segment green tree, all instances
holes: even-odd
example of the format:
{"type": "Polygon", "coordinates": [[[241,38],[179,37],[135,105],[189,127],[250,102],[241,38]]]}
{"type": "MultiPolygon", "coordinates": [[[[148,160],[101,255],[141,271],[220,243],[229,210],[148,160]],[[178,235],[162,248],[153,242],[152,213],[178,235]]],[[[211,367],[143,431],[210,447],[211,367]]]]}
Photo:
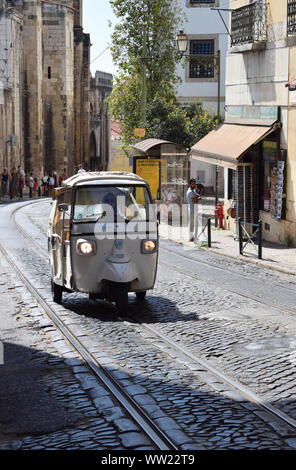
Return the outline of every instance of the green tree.
{"type": "Polygon", "coordinates": [[[152,137],[175,142],[180,144],[187,148],[191,148],[198,141],[221,123],[223,120],[216,115],[204,109],[201,103],[195,102],[185,104],[181,104],[176,100],[168,102],[159,98],[148,104],[147,114],[148,114],[147,138],[152,137]]]}
{"type": "Polygon", "coordinates": [[[118,66],[119,74],[115,80],[113,92],[110,101],[111,112],[115,118],[121,122],[121,127],[124,140],[127,144],[133,141],[133,129],[141,126],[142,73],[143,67],[143,46],[144,30],[147,32],[146,74],[147,80],[147,103],[155,102],[156,99],[168,104],[175,99],[175,88],[179,80],[176,71],[176,63],[180,58],[176,48],[175,40],[176,34],[182,23],[182,11],[176,0],[109,0],[113,10],[119,21],[113,30],[111,50],[114,62],[118,66]]]}

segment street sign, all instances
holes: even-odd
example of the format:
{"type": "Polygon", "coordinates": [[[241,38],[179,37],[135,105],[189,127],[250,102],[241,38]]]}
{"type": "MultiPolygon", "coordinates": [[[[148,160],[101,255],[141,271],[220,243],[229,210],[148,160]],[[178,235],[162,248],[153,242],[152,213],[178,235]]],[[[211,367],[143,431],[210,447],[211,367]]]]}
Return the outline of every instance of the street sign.
{"type": "Polygon", "coordinates": [[[135,128],[134,131],[134,136],[137,137],[145,138],[146,134],[146,129],[144,128],[135,128]]]}
{"type": "Polygon", "coordinates": [[[8,135],[6,138],[6,144],[11,146],[15,146],[16,145],[16,141],[17,139],[16,135],[8,135]]]}

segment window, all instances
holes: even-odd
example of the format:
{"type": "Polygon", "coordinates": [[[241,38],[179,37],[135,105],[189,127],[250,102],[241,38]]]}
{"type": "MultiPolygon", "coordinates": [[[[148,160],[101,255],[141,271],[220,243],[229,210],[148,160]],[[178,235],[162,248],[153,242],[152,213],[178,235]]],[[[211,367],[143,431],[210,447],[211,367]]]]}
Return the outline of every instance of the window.
{"type": "Polygon", "coordinates": [[[296,1],[294,0],[288,0],[287,7],[287,31],[288,35],[291,35],[296,33],[296,1]]]}
{"type": "Polygon", "coordinates": [[[214,78],[214,39],[201,40],[197,40],[190,40],[190,52],[189,77],[192,78],[214,78]],[[210,56],[213,55],[213,59],[210,57],[202,57],[205,56],[210,56]],[[196,55],[198,58],[191,57],[196,55]]]}
{"type": "Polygon", "coordinates": [[[48,79],[51,79],[51,67],[48,67],[48,79]]]}
{"type": "Polygon", "coordinates": [[[190,0],[190,4],[214,4],[216,0],[190,0]]]}
{"type": "Polygon", "coordinates": [[[108,222],[120,221],[120,219],[127,221],[133,220],[138,221],[146,221],[153,215],[149,210],[150,198],[146,187],[142,186],[98,186],[79,187],[76,192],[75,196],[74,217],[74,222],[94,222],[102,221],[103,223],[108,222]]]}

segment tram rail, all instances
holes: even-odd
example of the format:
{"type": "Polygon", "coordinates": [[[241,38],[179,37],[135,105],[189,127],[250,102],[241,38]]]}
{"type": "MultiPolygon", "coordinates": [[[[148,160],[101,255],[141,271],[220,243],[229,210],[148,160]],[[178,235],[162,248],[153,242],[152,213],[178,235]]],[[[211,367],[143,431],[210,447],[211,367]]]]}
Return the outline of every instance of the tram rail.
{"type": "MultiPolygon", "coordinates": [[[[151,333],[159,340],[163,341],[169,347],[165,352],[173,357],[181,355],[189,361],[193,365],[197,366],[199,371],[203,370],[213,376],[219,381],[227,386],[228,390],[232,390],[241,394],[245,400],[258,406],[258,410],[263,410],[266,415],[270,417],[270,422],[276,421],[285,427],[287,437],[296,436],[296,421],[295,419],[271,404],[262,397],[255,394],[236,380],[220,371],[209,362],[194,354],[181,344],[177,344],[156,328],[147,323],[143,323],[133,316],[128,315],[125,319],[119,317],[122,322],[131,322],[143,328],[151,333]]],[[[99,379],[103,381],[110,391],[117,386],[114,379],[108,372],[104,375],[103,369],[77,338],[75,338],[71,332],[58,316],[47,302],[38,292],[16,265],[4,248],[0,246],[1,250],[18,276],[55,324],[57,328],[61,330],[64,335],[80,354],[99,379]]],[[[14,210],[11,216],[11,220],[15,225],[18,230],[31,244],[35,244],[39,249],[35,251],[42,257],[48,259],[48,255],[44,248],[33,239],[15,219],[18,211],[28,205],[28,203],[14,210]]],[[[243,293],[233,289],[225,288],[230,292],[243,297],[249,300],[253,300],[264,305],[289,314],[295,314],[296,311],[285,307],[281,309],[276,305],[271,302],[265,301],[260,298],[243,293]]],[[[153,441],[158,445],[160,449],[178,449],[171,440],[166,438],[161,430],[153,429],[153,422],[151,422],[153,441]],[[157,434],[160,430],[160,436],[157,434]]],[[[159,264],[169,269],[177,270],[185,276],[192,279],[197,279],[194,275],[184,271],[181,267],[171,265],[161,260],[159,264]]],[[[142,416],[142,410],[137,409],[129,412],[134,419],[139,414],[138,423],[142,425],[142,419],[146,419],[145,412],[142,416]]],[[[193,261],[202,264],[206,264],[213,268],[221,270],[225,272],[230,271],[219,266],[215,266],[210,263],[195,260],[193,261]]],[[[133,401],[130,397],[126,396],[126,392],[122,389],[122,398],[118,399],[122,404],[126,401],[133,401]]],[[[160,348],[156,339],[154,346],[160,348]]],[[[199,279],[199,281],[209,284],[209,281],[203,281],[199,279]]],[[[211,386],[210,380],[207,384],[211,386]]],[[[166,248],[161,248],[169,252],[166,248]]],[[[149,416],[147,421],[151,421],[149,416]]],[[[293,289],[286,288],[292,291],[293,289]]]]}

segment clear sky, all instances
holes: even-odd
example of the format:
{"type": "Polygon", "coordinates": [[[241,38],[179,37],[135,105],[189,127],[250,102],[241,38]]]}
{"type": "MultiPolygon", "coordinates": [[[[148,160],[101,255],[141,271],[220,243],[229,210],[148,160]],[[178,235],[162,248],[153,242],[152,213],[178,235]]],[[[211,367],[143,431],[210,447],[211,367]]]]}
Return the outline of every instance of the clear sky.
{"type": "Polygon", "coordinates": [[[115,21],[115,18],[110,5],[109,0],[83,0],[83,24],[84,32],[90,34],[91,44],[92,44],[91,51],[91,61],[95,61],[91,65],[91,69],[93,76],[96,70],[98,70],[115,74],[116,70],[113,64],[111,55],[109,49],[96,59],[111,43],[112,28],[108,26],[109,19],[114,25],[115,21]]]}

